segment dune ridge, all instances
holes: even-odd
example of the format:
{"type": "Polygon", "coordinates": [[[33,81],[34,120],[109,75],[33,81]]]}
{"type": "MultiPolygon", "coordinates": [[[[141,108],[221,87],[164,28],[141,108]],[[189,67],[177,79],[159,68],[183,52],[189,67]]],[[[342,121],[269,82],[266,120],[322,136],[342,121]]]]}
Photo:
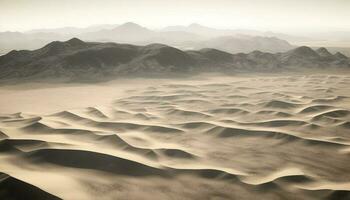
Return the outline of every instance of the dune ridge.
{"type": "Polygon", "coordinates": [[[183,79],[156,84],[152,83],[142,89],[129,90],[117,96],[110,94],[110,103],[102,105],[93,102],[90,106],[72,109],[68,108],[42,114],[18,110],[12,114],[0,114],[0,173],[0,198],[9,199],[23,199],[23,194],[29,199],[138,199],[150,199],[154,198],[169,199],[300,199],[348,200],[350,193],[349,159],[350,147],[350,94],[348,90],[350,75],[312,75],[225,77],[212,77],[195,81],[183,79]],[[71,189],[76,194],[67,193],[67,188],[71,189]]]}

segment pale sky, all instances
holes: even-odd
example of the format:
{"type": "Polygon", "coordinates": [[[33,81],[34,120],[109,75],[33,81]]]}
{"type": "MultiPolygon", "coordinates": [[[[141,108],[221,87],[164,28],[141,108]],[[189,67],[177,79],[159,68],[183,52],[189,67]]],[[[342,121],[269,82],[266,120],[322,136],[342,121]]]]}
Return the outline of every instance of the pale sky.
{"type": "Polygon", "coordinates": [[[159,28],[171,25],[187,25],[191,23],[197,23],[208,26],[220,28],[249,29],[253,29],[267,31],[292,32],[315,31],[350,31],[350,0],[0,0],[0,31],[23,31],[32,29],[47,28],[54,28],[68,26],[84,27],[97,24],[120,24],[131,21],[150,28],[159,28]]]}

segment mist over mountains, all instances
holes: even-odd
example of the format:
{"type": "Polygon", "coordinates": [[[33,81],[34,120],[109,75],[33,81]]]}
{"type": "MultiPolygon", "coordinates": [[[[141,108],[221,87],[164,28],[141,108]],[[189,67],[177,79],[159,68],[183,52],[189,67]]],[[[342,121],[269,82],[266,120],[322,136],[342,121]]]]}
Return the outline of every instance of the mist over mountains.
{"type": "Polygon", "coordinates": [[[297,70],[309,68],[349,68],[349,60],[347,56],[331,48],[310,48],[305,46],[297,47],[284,40],[274,37],[267,37],[256,31],[242,30],[225,30],[210,28],[195,23],[188,26],[172,26],[159,30],[152,30],[130,22],[120,25],[101,25],[85,28],[79,28],[69,27],[57,29],[46,29],[34,30],[25,33],[15,32],[8,32],[0,33],[0,44],[2,54],[8,53],[0,57],[1,79],[63,78],[67,79],[94,80],[125,75],[139,76],[148,75],[168,75],[173,73],[180,74],[206,72],[261,72],[281,70],[297,70]],[[75,35],[80,36],[71,39],[75,35]]]}
{"type": "Polygon", "coordinates": [[[0,79],[5,80],[12,79],[19,80],[48,78],[53,79],[61,78],[72,80],[95,80],[125,76],[145,76],[154,75],[171,76],[172,74],[187,75],[204,72],[227,72],[231,73],[240,72],[271,72],[287,70],[297,71],[307,69],[350,69],[350,59],[341,53],[332,54],[325,48],[321,48],[316,51],[306,46],[299,47],[282,53],[270,53],[258,51],[234,54],[211,48],[205,48],[197,51],[191,50],[185,51],[169,46],[162,44],[153,44],[142,46],[126,44],[90,42],[85,42],[76,38],[74,38],[64,42],[57,41],[52,42],[39,49],[33,51],[25,50],[18,51],[14,50],[4,56],[0,56],[0,69],[2,72],[0,79]]]}
{"type": "Polygon", "coordinates": [[[242,52],[249,52],[254,50],[258,50],[270,52],[276,52],[285,51],[294,47],[286,41],[273,37],[247,35],[255,32],[244,31],[224,30],[215,29],[195,24],[184,27],[179,26],[169,27],[159,30],[151,30],[134,23],[129,22],[121,25],[103,25],[84,28],[79,28],[69,27],[57,29],[46,29],[34,30],[25,33],[15,32],[6,32],[0,33],[0,52],[5,53],[15,49],[33,49],[38,48],[49,42],[59,40],[63,41],[73,37],[78,37],[87,41],[110,42],[126,43],[138,45],[145,45],[155,43],[161,43],[177,47],[183,49],[215,48],[233,53],[242,52]]]}
{"type": "Polygon", "coordinates": [[[309,0],[305,1],[259,0],[184,0],[180,1],[162,0],[0,0],[0,200],[152,200],[257,200],[350,200],[350,0],[309,0]]]}
{"type": "MultiPolygon", "coordinates": [[[[187,26],[171,26],[156,30],[152,30],[132,22],[119,25],[110,24],[90,26],[85,28],[67,27],[52,29],[39,29],[26,32],[0,32],[0,55],[5,54],[13,50],[19,50],[24,49],[31,50],[39,48],[52,41],[64,41],[76,37],[86,41],[97,42],[108,42],[125,43],[137,45],[146,45],[154,43],[161,43],[185,50],[198,50],[204,48],[214,48],[232,53],[247,53],[256,50],[273,53],[282,52],[292,49],[296,47],[310,44],[316,47],[327,42],[324,38],[330,38],[333,42],[348,41],[345,33],[334,33],[335,37],[332,37],[332,33],[324,34],[320,34],[314,38],[284,34],[282,33],[267,32],[252,30],[243,30],[217,29],[208,27],[193,23],[187,26]]],[[[349,49],[344,47],[340,48],[332,47],[328,49],[333,53],[340,51],[348,56],[350,55],[349,49]]]]}

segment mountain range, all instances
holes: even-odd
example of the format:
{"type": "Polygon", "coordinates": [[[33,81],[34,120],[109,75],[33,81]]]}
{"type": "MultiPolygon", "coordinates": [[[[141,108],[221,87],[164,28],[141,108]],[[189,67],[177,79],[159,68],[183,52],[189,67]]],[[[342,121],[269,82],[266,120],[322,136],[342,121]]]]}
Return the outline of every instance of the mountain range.
{"type": "Polygon", "coordinates": [[[314,50],[305,46],[300,47],[281,53],[274,54],[260,51],[255,51],[248,53],[241,53],[233,54],[219,50],[210,48],[205,48],[197,51],[191,50],[185,51],[169,46],[162,44],[153,44],[142,46],[126,44],[90,42],[85,42],[77,38],[74,38],[64,42],[57,41],[52,42],[37,50],[14,50],[5,55],[0,56],[0,70],[2,71],[0,79],[5,80],[13,79],[17,80],[38,79],[48,78],[52,79],[87,80],[104,80],[110,78],[125,76],[130,76],[169,75],[174,74],[185,75],[203,72],[226,72],[230,73],[241,72],[264,72],[290,70],[297,70],[317,68],[329,69],[336,68],[341,68],[350,69],[350,59],[341,53],[332,54],[325,48],[314,50]]]}
{"type": "Polygon", "coordinates": [[[185,50],[199,50],[203,48],[214,48],[232,53],[237,53],[241,52],[246,53],[256,50],[273,53],[288,51],[298,46],[311,45],[314,49],[325,45],[333,53],[339,51],[350,57],[350,49],[345,47],[349,40],[345,32],[337,33],[320,34],[313,36],[299,36],[267,31],[267,32],[252,30],[230,29],[219,29],[208,27],[198,24],[191,24],[187,26],[171,26],[155,30],[153,30],[131,22],[119,25],[111,24],[90,26],[85,28],[67,27],[52,29],[40,29],[23,32],[0,32],[0,55],[7,53],[13,50],[25,49],[30,50],[36,49],[54,40],[64,41],[77,36],[85,41],[126,43],[137,45],[146,45],[154,43],[161,43],[185,50]]]}
{"type": "Polygon", "coordinates": [[[44,29],[34,30],[27,32],[0,32],[0,54],[4,54],[14,49],[25,49],[32,50],[40,47],[47,43],[57,40],[63,41],[73,37],[77,37],[86,41],[109,42],[125,43],[137,45],[146,45],[154,43],[160,43],[165,44],[186,50],[190,49],[197,50],[203,48],[215,48],[233,53],[240,52],[249,52],[255,50],[265,51],[270,53],[285,51],[294,47],[286,41],[275,37],[269,37],[260,35],[252,36],[256,32],[250,31],[221,30],[207,27],[196,24],[192,24],[188,26],[181,26],[169,27],[159,30],[152,30],[134,23],[129,22],[121,25],[103,25],[84,28],[80,28],[68,27],[56,29],[44,29]]]}

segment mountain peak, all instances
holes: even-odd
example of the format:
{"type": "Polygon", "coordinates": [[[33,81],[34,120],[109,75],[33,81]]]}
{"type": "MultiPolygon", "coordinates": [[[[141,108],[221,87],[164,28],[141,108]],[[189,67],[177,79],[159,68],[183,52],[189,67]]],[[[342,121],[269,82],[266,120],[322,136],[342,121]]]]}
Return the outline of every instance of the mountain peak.
{"type": "Polygon", "coordinates": [[[339,52],[337,52],[333,55],[337,58],[340,59],[347,59],[348,57],[343,54],[339,52]]]}
{"type": "Polygon", "coordinates": [[[315,51],[319,54],[319,55],[323,57],[328,57],[333,55],[325,48],[323,47],[319,48],[315,51]]]}
{"type": "Polygon", "coordinates": [[[317,57],[318,55],[314,50],[309,47],[305,46],[302,46],[298,47],[288,52],[295,54],[295,55],[304,56],[310,56],[317,57]]]}
{"type": "Polygon", "coordinates": [[[119,27],[132,28],[141,28],[143,27],[133,22],[128,22],[126,23],[125,23],[119,26],[119,27]]]}
{"type": "Polygon", "coordinates": [[[190,26],[203,26],[197,23],[192,23],[188,26],[192,27],[190,26]]]}
{"type": "Polygon", "coordinates": [[[328,51],[325,47],[321,47],[319,48],[315,51],[324,52],[328,52],[328,51]]]}
{"type": "Polygon", "coordinates": [[[196,23],[193,23],[191,24],[187,27],[192,28],[208,28],[200,24],[196,23]]]}
{"type": "Polygon", "coordinates": [[[65,42],[66,43],[72,45],[70,46],[75,46],[84,45],[85,43],[85,42],[75,37],[65,42]]]}
{"type": "Polygon", "coordinates": [[[128,22],[119,26],[112,30],[117,31],[121,31],[122,33],[129,34],[138,34],[143,36],[144,34],[148,34],[152,31],[142,26],[132,22],[128,22]]]}

